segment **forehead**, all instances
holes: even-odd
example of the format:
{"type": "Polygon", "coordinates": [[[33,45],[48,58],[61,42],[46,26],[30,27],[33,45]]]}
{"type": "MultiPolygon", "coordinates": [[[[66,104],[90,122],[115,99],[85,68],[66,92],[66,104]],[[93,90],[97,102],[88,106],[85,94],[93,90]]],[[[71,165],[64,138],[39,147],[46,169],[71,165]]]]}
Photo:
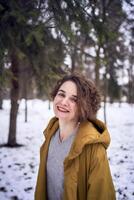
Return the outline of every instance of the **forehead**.
{"type": "Polygon", "coordinates": [[[62,90],[71,95],[77,95],[77,88],[76,84],[72,81],[68,81],[64,82],[60,87],[59,90],[62,90]]]}

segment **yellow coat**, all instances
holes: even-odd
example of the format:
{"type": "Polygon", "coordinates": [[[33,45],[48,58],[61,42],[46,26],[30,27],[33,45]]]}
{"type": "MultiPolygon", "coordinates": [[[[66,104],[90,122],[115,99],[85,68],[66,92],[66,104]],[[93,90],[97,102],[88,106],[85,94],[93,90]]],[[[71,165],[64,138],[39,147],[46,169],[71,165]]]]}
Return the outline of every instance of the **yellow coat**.
{"type": "MultiPolygon", "coordinates": [[[[63,200],[116,200],[115,192],[110,171],[107,157],[106,150],[110,142],[110,137],[106,127],[101,121],[97,120],[91,122],[87,121],[81,123],[77,134],[68,155],[64,161],[64,194],[63,200]]],[[[50,120],[50,121],[47,127],[44,132],[45,134],[45,141],[41,147],[40,152],[40,163],[35,193],[35,200],[47,200],[46,194],[47,189],[46,176],[46,166],[48,149],[51,138],[54,133],[55,133],[59,126],[57,117],[50,120]]]]}

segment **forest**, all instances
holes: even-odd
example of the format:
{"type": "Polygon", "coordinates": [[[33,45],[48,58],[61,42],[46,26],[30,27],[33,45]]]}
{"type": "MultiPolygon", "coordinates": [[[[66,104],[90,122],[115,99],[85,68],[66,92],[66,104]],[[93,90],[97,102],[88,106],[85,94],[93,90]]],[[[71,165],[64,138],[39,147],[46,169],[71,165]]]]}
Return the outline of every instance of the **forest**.
{"type": "Polygon", "coordinates": [[[52,103],[50,94],[57,80],[66,74],[78,72],[84,75],[93,81],[100,90],[102,101],[101,107],[98,113],[97,117],[106,123],[110,134],[111,139],[110,148],[107,149],[107,153],[116,194],[117,200],[134,200],[134,144],[133,146],[134,125],[133,115],[134,111],[134,0],[0,0],[0,200],[33,200],[39,163],[39,155],[40,147],[44,140],[43,130],[53,115],[52,103]]]}
{"type": "Polygon", "coordinates": [[[134,101],[134,4],[133,0],[71,0],[61,0],[57,1],[51,0],[4,0],[0,0],[0,109],[3,110],[3,99],[10,99],[11,103],[9,129],[7,146],[14,147],[19,145],[16,140],[16,127],[19,105],[21,99],[25,99],[25,119],[27,122],[27,100],[37,98],[45,100],[50,98],[50,93],[54,83],[61,77],[67,73],[72,73],[76,71],[82,73],[94,81],[100,90],[102,95],[102,102],[106,103],[123,102],[133,105],[134,101]]]}

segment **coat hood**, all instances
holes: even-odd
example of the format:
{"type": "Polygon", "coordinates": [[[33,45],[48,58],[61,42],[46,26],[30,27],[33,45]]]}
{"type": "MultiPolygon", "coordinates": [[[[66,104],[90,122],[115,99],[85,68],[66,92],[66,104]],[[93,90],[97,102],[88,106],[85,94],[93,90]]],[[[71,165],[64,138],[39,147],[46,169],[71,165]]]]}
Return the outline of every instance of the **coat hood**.
{"type": "MultiPolygon", "coordinates": [[[[93,121],[87,121],[81,122],[77,133],[74,141],[70,150],[69,154],[67,158],[69,160],[73,159],[79,155],[82,151],[85,145],[91,144],[100,143],[107,149],[110,143],[110,136],[107,129],[106,125],[101,121],[97,119],[93,121]]],[[[50,121],[47,128],[46,128],[44,132],[46,140],[49,136],[51,139],[51,137],[59,127],[59,122],[57,118],[55,117],[50,120],[50,121]]]]}

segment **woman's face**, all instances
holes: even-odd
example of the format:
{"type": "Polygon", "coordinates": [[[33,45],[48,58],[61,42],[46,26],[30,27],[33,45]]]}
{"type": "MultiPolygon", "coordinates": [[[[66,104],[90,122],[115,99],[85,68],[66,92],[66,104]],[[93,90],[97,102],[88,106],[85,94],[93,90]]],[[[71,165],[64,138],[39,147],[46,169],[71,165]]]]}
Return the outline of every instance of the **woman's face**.
{"type": "Polygon", "coordinates": [[[69,121],[73,121],[77,122],[78,120],[78,115],[77,98],[77,87],[75,83],[71,81],[65,81],[60,87],[54,99],[53,106],[54,112],[57,118],[59,118],[59,120],[63,120],[69,122],[69,121]]]}

